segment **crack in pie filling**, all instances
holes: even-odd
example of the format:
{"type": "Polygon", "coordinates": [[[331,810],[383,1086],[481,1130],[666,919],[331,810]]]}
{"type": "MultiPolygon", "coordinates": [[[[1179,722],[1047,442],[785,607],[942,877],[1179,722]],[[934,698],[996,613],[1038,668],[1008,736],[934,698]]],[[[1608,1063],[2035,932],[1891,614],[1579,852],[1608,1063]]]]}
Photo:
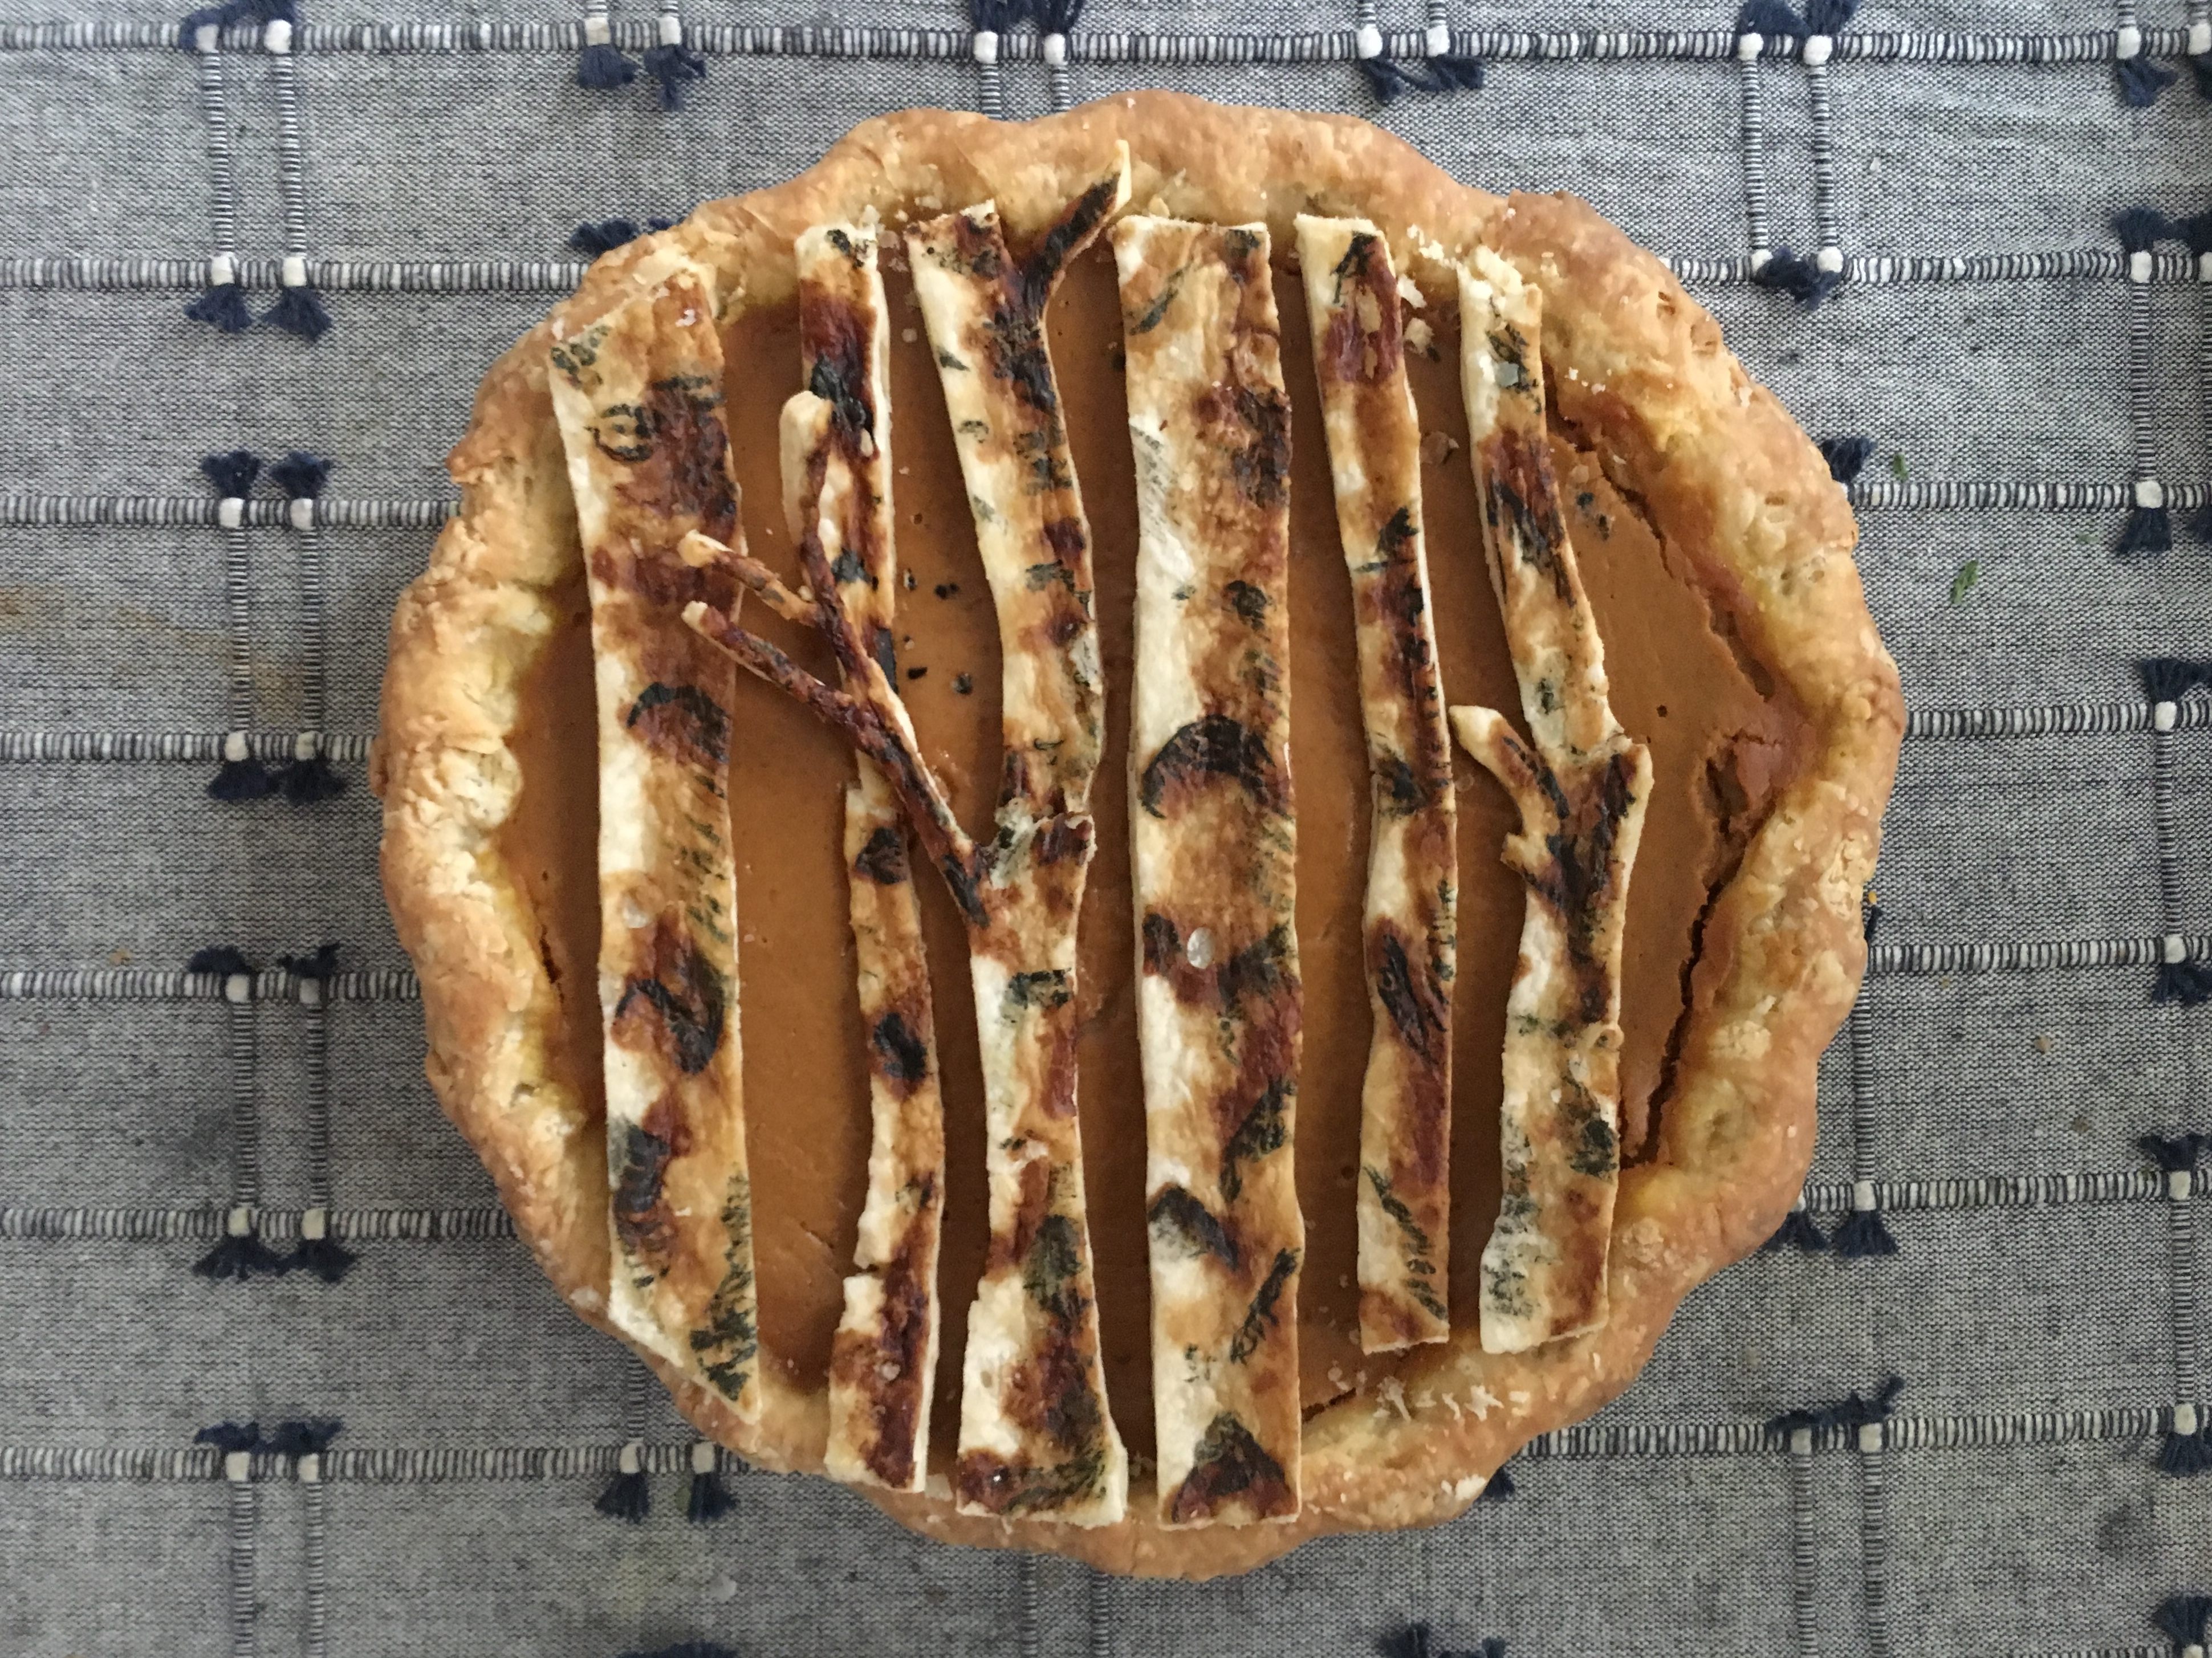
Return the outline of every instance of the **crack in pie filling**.
{"type": "Polygon", "coordinates": [[[1531,1436],[1589,1413],[1634,1377],[1683,1292],[1772,1232],[1812,1151],[1813,1072],[1863,967],[1858,917],[1904,718],[1894,672],[1860,598],[1849,511],[1816,452],[1662,268],[1571,198],[1483,195],[1364,124],[1142,94],[1019,127],[928,111],[867,123],[809,173],[618,251],[489,374],[453,466],[466,499],[396,614],[378,756],[388,894],[422,979],[434,1084],[571,1305],[643,1352],[701,1430],[762,1467],[827,1473],[930,1536],[1058,1551],[1121,1572],[1199,1576],[1248,1569],[1316,1534],[1449,1518],[1531,1436]]]}

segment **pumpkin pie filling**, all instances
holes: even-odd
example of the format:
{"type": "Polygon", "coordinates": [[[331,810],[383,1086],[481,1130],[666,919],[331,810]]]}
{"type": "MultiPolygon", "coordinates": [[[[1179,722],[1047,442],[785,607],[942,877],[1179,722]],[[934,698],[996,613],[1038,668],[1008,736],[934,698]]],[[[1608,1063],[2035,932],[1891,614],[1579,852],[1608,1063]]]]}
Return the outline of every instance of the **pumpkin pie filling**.
{"type": "MultiPolygon", "coordinates": [[[[851,747],[773,688],[740,677],[730,738],[730,810],[737,870],[740,1033],[764,1356],[804,1388],[823,1383],[863,1198],[871,1130],[864,1029],[855,985],[842,837],[851,747]]],[[[1622,1143],[1632,1162],[1662,1103],[1703,913],[1806,744],[1805,724],[1717,620],[1686,550],[1668,546],[1555,419],[1553,452],[1622,726],[1651,747],[1656,783],[1629,901],[1623,967],[1622,1143]]],[[[1284,374],[1291,402],[1291,743],[1297,801],[1297,929],[1304,1000],[1296,1171],[1308,1242],[1298,1309],[1306,1409],[1390,1375],[1397,1361],[1359,1351],[1353,1191],[1370,1017],[1361,944],[1369,802],[1348,577],[1339,542],[1300,283],[1278,269],[1284,374]]],[[[1111,254],[1100,247],[1074,262],[1046,319],[1095,551],[1097,615],[1108,683],[1107,763],[1093,801],[1098,837],[1080,925],[1079,1102],[1109,1400],[1129,1451],[1148,1457],[1152,1443],[1144,1114],[1134,992],[1137,958],[1123,789],[1137,529],[1121,369],[1122,329],[1111,254]]],[[[999,637],[936,373],[907,277],[887,240],[898,558],[897,679],[933,766],[970,833],[986,830],[1000,778],[999,637]]],[[[596,780],[588,622],[580,568],[564,621],[526,683],[512,744],[525,784],[501,847],[542,920],[542,951],[562,1000],[567,1068],[588,1098],[598,1090],[596,780]]],[[[1523,887],[1497,855],[1516,818],[1503,792],[1456,754],[1460,923],[1453,1046],[1450,1276],[1455,1326],[1473,1321],[1480,1260],[1498,1201],[1499,1048],[1523,908],[1523,887]]],[[[1407,362],[1421,425],[1433,619],[1446,703],[1517,707],[1513,670],[1486,568],[1449,307],[1432,300],[1407,362]]],[[[941,879],[917,877],[933,979],[949,1160],[940,1287],[945,1317],[932,1443],[940,1468],[957,1440],[965,1314],[986,1254],[983,1108],[963,925],[941,879]]],[[[734,313],[724,325],[728,425],[750,550],[790,580],[798,573],[781,509],[775,423],[800,374],[796,307],[734,313]]],[[[756,605],[744,620],[823,671],[820,647],[763,619],[756,605]]]]}

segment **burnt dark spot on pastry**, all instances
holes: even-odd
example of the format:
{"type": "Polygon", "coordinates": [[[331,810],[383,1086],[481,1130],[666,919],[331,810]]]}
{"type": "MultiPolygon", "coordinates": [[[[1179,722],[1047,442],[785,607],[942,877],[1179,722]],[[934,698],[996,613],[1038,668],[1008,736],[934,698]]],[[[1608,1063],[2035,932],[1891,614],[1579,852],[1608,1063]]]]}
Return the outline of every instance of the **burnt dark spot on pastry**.
{"type": "Polygon", "coordinates": [[[1570,1167],[1579,1174],[1595,1179],[1607,1178],[1618,1172],[1620,1152],[1617,1133],[1588,1090],[1574,1084],[1571,1097],[1564,1103],[1569,1136],[1567,1152],[1570,1167]]]}
{"type": "Polygon", "coordinates": [[[1585,1023],[1600,1023],[1608,1016],[1611,998],[1609,979],[1597,953],[1596,928],[1613,887],[1614,855],[1620,828],[1634,802],[1635,762],[1631,751],[1613,754],[1571,801],[1551,768],[1538,762],[1537,775],[1554,812],[1558,825],[1543,837],[1547,856],[1541,877],[1529,881],[1533,890],[1554,910],[1561,923],[1578,990],[1578,1012],[1585,1023]]]}
{"type": "Polygon", "coordinates": [[[1152,817],[1165,817],[1173,796],[1216,778],[1233,778],[1253,800],[1264,804],[1273,799],[1278,786],[1277,773],[1265,738],[1230,715],[1213,713],[1185,725],[1172,734],[1145,767],[1140,776],[1139,793],[1142,808],[1152,817]]]}
{"type": "Polygon", "coordinates": [[[1291,456],[1291,415],[1286,398],[1271,386],[1256,391],[1237,386],[1228,400],[1236,428],[1243,434],[1243,441],[1232,444],[1228,453],[1231,474],[1245,499],[1263,508],[1279,506],[1287,499],[1291,456]]]}
{"type": "Polygon", "coordinates": [[[592,429],[595,444],[611,457],[624,461],[632,470],[618,488],[627,500],[657,516],[694,519],[704,533],[726,543],[733,537],[737,507],[735,489],[726,465],[727,438],[719,411],[724,399],[709,377],[687,374],[665,378],[649,384],[642,404],[617,405],[601,412],[602,424],[592,429]]]}
{"type": "Polygon", "coordinates": [[[1075,574],[1066,563],[1057,562],[1042,562],[1029,566],[1025,572],[1025,583],[1030,592],[1039,592],[1055,585],[1062,586],[1071,592],[1075,592],[1075,574]]]}
{"type": "Polygon", "coordinates": [[[1403,355],[1398,294],[1386,258],[1376,259],[1377,237],[1361,232],[1351,239],[1346,253],[1334,268],[1334,313],[1326,330],[1317,366],[1334,380],[1349,385],[1381,383],[1397,372],[1403,355]],[[1376,322],[1371,329],[1361,325],[1359,298],[1363,291],[1372,299],[1376,322]]]}
{"type": "Polygon", "coordinates": [[[994,220],[976,218],[965,212],[952,216],[949,221],[952,243],[951,267],[965,274],[986,280],[995,280],[1005,274],[1008,258],[994,220]]]}
{"type": "Polygon", "coordinates": [[[642,689],[625,716],[624,725],[651,747],[668,756],[707,768],[719,768],[726,762],[730,725],[728,713],[708,694],[694,685],[671,685],[657,680],[642,689]]]}
{"type": "Polygon", "coordinates": [[[960,592],[958,582],[942,582],[935,585],[933,589],[934,596],[943,601],[955,596],[960,592]]]}
{"type": "Polygon", "coordinates": [[[969,365],[948,349],[939,348],[936,354],[936,361],[940,367],[955,372],[969,372],[969,365]]]}
{"type": "Polygon", "coordinates": [[[1091,626],[1088,614],[1079,608],[1062,608],[1054,611],[1046,626],[1046,635],[1055,647],[1064,650],[1073,643],[1091,626]]]}
{"type": "Polygon", "coordinates": [[[1038,312],[1018,301],[995,306],[979,326],[991,374],[1006,383],[1018,401],[1030,410],[1054,437],[1058,435],[1058,397],[1038,312]]]}
{"type": "Polygon", "coordinates": [[[1402,505],[1395,510],[1378,533],[1376,543],[1376,559],[1381,564],[1411,562],[1414,543],[1419,533],[1410,505],[1402,505]]]}
{"type": "Polygon", "coordinates": [[[1447,1023],[1428,963],[1416,969],[1400,931],[1387,920],[1376,923],[1371,932],[1370,969],[1378,1000],[1382,1002],[1401,1042],[1432,1066],[1441,1060],[1447,1023]]]}
{"type": "Polygon", "coordinates": [[[870,1043],[879,1061],[881,1072],[890,1080],[908,1092],[924,1081],[929,1073],[927,1045],[899,1009],[894,1008],[879,1017],[870,1030],[870,1043]]]}
{"type": "Polygon", "coordinates": [[[1032,1301],[1064,1325],[1074,1322],[1087,1304],[1081,1284],[1081,1252],[1075,1222],[1067,1215],[1054,1213],[1042,1217],[1023,1260],[1022,1284],[1032,1301]]]}
{"type": "Polygon", "coordinates": [[[1252,1299],[1228,1349],[1227,1357],[1231,1363],[1243,1363],[1256,1352],[1278,1321],[1277,1306],[1299,1266],[1297,1252],[1286,1248],[1279,1250],[1252,1299]]]}
{"type": "Polygon", "coordinates": [[[668,1164],[676,1154],[674,1139],[680,1127],[669,1133],[656,1133],[644,1122],[623,1123],[610,1147],[612,1155],[611,1208],[616,1232],[628,1254],[651,1263],[662,1260],[673,1240],[673,1219],[663,1200],[663,1186],[668,1164]]]}
{"type": "Polygon", "coordinates": [[[1513,324],[1506,323],[1500,329],[1488,332],[1487,340],[1495,360],[1519,372],[1510,381],[1501,378],[1500,384],[1507,389],[1519,389],[1527,394],[1532,384],[1528,367],[1528,340],[1513,324]]]}
{"type": "MultiPolygon", "coordinates": [[[[914,1442],[924,1384],[931,1324],[929,1272],[919,1259],[925,1228],[911,1224],[896,1252],[878,1273],[882,1292],[875,1339],[860,1351],[867,1373],[859,1380],[873,1416],[874,1436],[862,1458],[872,1474],[893,1488],[904,1488],[914,1478],[914,1442]],[[887,1366],[896,1373],[886,1379],[883,1372],[887,1366]]],[[[920,1210],[926,1215],[934,1206],[934,1177],[923,1176],[920,1210]]]]}
{"type": "Polygon", "coordinates": [[[1170,975],[1183,960],[1183,948],[1179,932],[1172,919],[1156,911],[1146,911],[1140,924],[1142,957],[1146,972],[1156,975],[1170,975]]]}
{"type": "Polygon", "coordinates": [[[974,687],[973,677],[964,671],[955,675],[952,683],[952,689],[957,695],[966,695],[972,694],[974,687]]]}
{"type": "Polygon", "coordinates": [[[856,269],[861,268],[865,259],[861,251],[842,228],[833,227],[825,231],[825,240],[856,269]]]}
{"type": "Polygon", "coordinates": [[[853,873],[881,886],[902,884],[908,879],[908,865],[904,836],[897,827],[885,823],[872,830],[853,864],[853,873]]]}
{"type": "Polygon", "coordinates": [[[1087,854],[1091,845],[1092,831],[1087,820],[1063,816],[1051,820],[1041,826],[1034,838],[1032,855],[1036,865],[1050,867],[1087,854]]]}
{"type": "Polygon", "coordinates": [[[840,551],[830,566],[832,576],[838,584],[844,585],[864,582],[872,588],[878,585],[858,557],[849,548],[840,551]]]}
{"type": "Polygon", "coordinates": [[[1223,592],[1234,612],[1249,625],[1256,629],[1261,626],[1272,603],[1264,590],[1251,583],[1237,579],[1229,583],[1223,592]]]}
{"type": "Polygon", "coordinates": [[[1217,990],[1224,1011],[1232,1011],[1245,1000],[1263,1000],[1273,996],[1285,982],[1284,965],[1291,950],[1290,931],[1278,925],[1265,935],[1231,953],[1217,969],[1217,990]]]}
{"type": "Polygon", "coordinates": [[[1099,180],[1083,192],[1042,235],[1022,264],[1020,276],[1023,300],[1039,314],[1067,262],[1097,234],[1121,195],[1119,175],[1099,180]]]}
{"type": "Polygon", "coordinates": [[[673,914],[659,918],[641,952],[640,970],[629,975],[610,1020],[618,1037],[626,1036],[625,1021],[639,1021],[647,1009],[654,1016],[647,1026],[647,1037],[659,1050],[662,1059],[687,1076],[702,1072],[722,1044],[729,990],[717,969],[702,953],[673,914]]]}
{"type": "Polygon", "coordinates": [[[1219,1187],[1224,1199],[1233,1202],[1242,1194],[1244,1167],[1279,1150],[1289,1142],[1285,1108],[1295,1094],[1295,1084],[1279,1076],[1268,1083],[1224,1145],[1220,1163],[1219,1187]]]}
{"type": "Polygon", "coordinates": [[[1430,1281],[1435,1273],[1431,1238],[1403,1199],[1397,1196],[1388,1176],[1370,1165],[1362,1170],[1384,1212],[1398,1227],[1407,1249],[1401,1263],[1407,1275],[1406,1291],[1425,1309],[1438,1319],[1449,1316],[1430,1281]]]}
{"type": "Polygon", "coordinates": [[[1240,1265],[1240,1254],[1235,1238],[1222,1220],[1207,1209],[1203,1202],[1182,1186],[1170,1184],[1163,1187],[1147,1208],[1147,1224],[1155,1237],[1179,1246],[1188,1255],[1212,1255],[1233,1270],[1240,1265]]]}
{"type": "Polygon", "coordinates": [[[1126,319],[1126,332],[1132,337],[1150,332],[1162,322],[1178,295],[1182,284],[1188,272],[1189,266],[1183,266],[1170,273],[1152,301],[1139,313],[1126,319]]]}
{"type": "Polygon", "coordinates": [[[801,310],[802,349],[811,359],[807,390],[830,407],[832,432],[841,448],[850,453],[859,452],[860,438],[873,435],[874,418],[866,371],[871,332],[867,319],[849,301],[810,289],[803,294],[801,310]]]}
{"type": "Polygon", "coordinates": [[[1255,1515],[1267,1515],[1291,1512],[1297,1504],[1281,1465],[1260,1445],[1249,1429],[1233,1414],[1224,1411],[1214,1417],[1202,1435],[1194,1454],[1194,1465],[1171,1500],[1172,1523],[1190,1526],[1208,1520],[1235,1501],[1255,1515]]]}
{"type": "Polygon", "coordinates": [[[1390,752],[1377,762],[1375,779],[1377,800],[1394,816],[1410,816],[1425,809],[1432,803],[1432,790],[1402,756],[1390,752]]]}
{"type": "Polygon", "coordinates": [[[1069,585],[1072,590],[1075,585],[1073,574],[1088,549],[1087,535],[1082,519],[1073,516],[1063,516],[1047,521],[1042,528],[1042,537],[1061,565],[1070,572],[1069,585]]]}
{"type": "Polygon", "coordinates": [[[742,1172],[732,1176],[726,1189],[720,1219],[726,1238],[724,1272],[712,1297],[702,1325],[690,1333],[688,1341],[705,1375],[726,1398],[738,1398],[751,1376],[758,1353],[748,1177],[742,1172]]]}
{"type": "Polygon", "coordinates": [[[872,628],[869,642],[872,655],[886,681],[894,681],[896,676],[896,652],[891,633],[889,629],[877,624],[872,628]]]}
{"type": "Polygon", "coordinates": [[[1241,227],[1228,227],[1220,231],[1224,262],[1230,268],[1231,274],[1241,282],[1251,274],[1246,267],[1261,246],[1261,236],[1257,233],[1241,227]]]}
{"type": "Polygon", "coordinates": [[[955,1465],[954,1485],[960,1503],[1005,1516],[1054,1510],[1103,1494],[1105,1480],[1105,1448],[1102,1441],[1082,1454],[1045,1467],[1015,1462],[988,1451],[963,1452],[955,1465]]]}
{"type": "Polygon", "coordinates": [[[1069,975],[1065,970],[1054,969],[1016,973],[1010,978],[1005,994],[1008,1006],[1028,1008],[1056,1008],[1067,1003],[1072,994],[1069,975]]]}
{"type": "Polygon", "coordinates": [[[1510,536],[1516,556],[1550,580],[1558,598],[1571,603],[1571,587],[1560,550],[1566,538],[1557,481],[1547,445],[1511,426],[1502,426],[1482,440],[1486,515],[1493,536],[1510,536]]]}

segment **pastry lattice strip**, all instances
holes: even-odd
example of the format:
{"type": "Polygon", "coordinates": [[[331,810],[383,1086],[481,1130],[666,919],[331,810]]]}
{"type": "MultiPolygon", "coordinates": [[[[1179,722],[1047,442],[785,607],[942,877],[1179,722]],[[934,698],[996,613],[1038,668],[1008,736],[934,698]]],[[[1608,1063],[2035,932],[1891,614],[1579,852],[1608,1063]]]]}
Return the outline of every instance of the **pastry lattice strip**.
{"type": "Polygon", "coordinates": [[[1569,538],[1547,430],[1541,346],[1542,295],[1493,252],[1479,249],[1474,269],[1461,270],[1462,384],[1489,562],[1534,745],[1522,742],[1502,714],[1483,708],[1453,708],[1450,716],[1462,744],[1512,796],[1522,821],[1503,858],[1524,880],[1528,899],[1504,1042],[1503,1191],[1499,1216],[1481,1261],[1480,1333],[1486,1351],[1518,1351],[1602,1324],[1607,1315],[1606,1272],[1619,1167],[1621,939],[1630,878],[1653,777],[1648,747],[1623,732],[1610,708],[1601,643],[1569,538]]]}
{"type": "Polygon", "coordinates": [[[1420,432],[1403,361],[1398,282],[1386,238],[1366,221],[1300,216],[1297,228],[1342,547],[1351,575],[1372,805],[1364,946],[1373,1027],[1363,1094],[1358,1207],[1358,1337],[1364,1351],[1386,1351],[1447,1339],[1451,1005],[1456,944],[1455,818],[1449,750],[1431,630],[1419,474],[1420,432]]]}
{"type": "Polygon", "coordinates": [[[726,542],[738,539],[738,501],[721,413],[723,368],[708,273],[677,260],[643,294],[550,349],[550,390],[568,464],[587,569],[599,739],[599,956],[613,1259],[608,1313],[619,1329],[720,1393],[743,1422],[758,1423],[762,1406],[738,1025],[735,903],[726,798],[732,671],[667,613],[689,599],[728,602],[726,579],[684,562],[676,550],[695,531],[726,542]]]}
{"type": "MultiPolygon", "coordinates": [[[[830,1365],[826,1470],[842,1481],[918,1492],[925,1481],[940,1313],[937,1278],[945,1187],[944,1129],[930,979],[900,802],[880,769],[863,756],[846,794],[844,840],[860,1008],[867,1037],[872,1133],[866,1193],[830,1365]]],[[[889,671],[896,589],[886,309],[875,234],[857,224],[811,228],[795,245],[804,385],[783,408],[780,437],[787,516],[794,544],[815,544],[803,559],[810,569],[826,569],[868,655],[889,671]]]]}
{"type": "Polygon", "coordinates": [[[991,1248],[969,1321],[954,1492],[966,1511],[1108,1525],[1126,1510],[1127,1458],[1105,1398],[1075,1113],[1075,928],[1093,837],[1086,802],[1103,723],[1087,538],[1042,334],[1042,309],[1060,272],[1127,198],[1126,149],[1111,173],[1077,199],[1024,261],[1012,258],[987,204],[910,232],[909,258],[954,417],[1005,648],[1006,766],[995,835],[979,846],[959,828],[942,786],[921,759],[907,711],[813,540],[800,544],[809,592],[794,592],[742,552],[694,542],[694,557],[716,557],[743,587],[825,635],[845,678],[842,689],[826,685],[732,619],[732,606],[693,602],[684,614],[693,627],[845,732],[877,764],[967,920],[988,1120],[991,1248]],[[989,385],[956,390],[955,377],[989,385]],[[943,280],[933,295],[922,266],[943,280]]]}
{"type": "Polygon", "coordinates": [[[1153,1377],[1160,1518],[1170,1526],[1288,1519],[1299,1509],[1300,1400],[1296,1308],[1304,1235],[1291,1163],[1302,1011],[1294,921],[1295,842],[1289,748],[1288,596],[1290,422],[1265,226],[1225,228],[1138,216],[1115,226],[1139,530],[1130,764],[1132,860],[1139,938],[1139,1018],[1145,1078],[1153,1377]]]}

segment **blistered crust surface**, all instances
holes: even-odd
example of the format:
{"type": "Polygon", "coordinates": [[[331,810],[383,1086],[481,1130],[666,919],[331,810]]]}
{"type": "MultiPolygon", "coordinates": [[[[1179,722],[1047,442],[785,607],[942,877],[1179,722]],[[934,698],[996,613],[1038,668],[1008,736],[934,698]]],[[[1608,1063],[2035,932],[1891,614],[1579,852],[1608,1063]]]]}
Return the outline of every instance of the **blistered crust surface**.
{"type": "MultiPolygon", "coordinates": [[[[880,1496],[896,1518],[946,1540],[1055,1550],[1118,1571],[1196,1578],[1248,1569],[1316,1534],[1437,1522],[1462,1510],[1495,1468],[1530,1436],[1589,1415],[1634,1377],[1686,1290],[1758,1245],[1786,1212],[1812,1151],[1814,1066],[1853,999],[1864,959],[1858,896],[1873,867],[1905,714],[1895,671],[1868,616],[1850,553],[1856,532],[1841,491],[1779,404],[1746,377],[1711,321],[1658,263],[1571,197],[1497,197],[1459,185],[1402,143],[1354,118],[1218,106],[1174,94],[1141,93],[1019,126],[948,112],[912,111],[860,125],[811,170],[779,188],[707,205],[682,226],[605,258],[554,316],[572,330],[618,303],[641,261],[671,248],[713,268],[726,306],[771,306],[792,295],[793,241],[810,225],[878,213],[915,218],[991,198],[1017,238],[1039,230],[1095,177],[1117,137],[1131,146],[1133,210],[1226,223],[1263,222],[1285,246],[1299,212],[1372,219],[1433,303],[1453,292],[1452,264],[1486,240],[1545,291],[1554,414],[1642,505],[1809,726],[1809,750],[1708,913],[1673,1090],[1658,1115],[1652,1160],[1623,1171],[1607,1277],[1612,1315],[1602,1330],[1524,1355],[1483,1356],[1472,1327],[1419,1353],[1402,1371],[1407,1414],[1346,1399],[1306,1423],[1304,1512],[1288,1525],[1168,1533],[1137,1501],[1123,1524],[1097,1529],[959,1518],[943,1498],[880,1496]]],[[[544,377],[551,318],[491,368],[452,465],[465,504],[396,610],[374,780],[385,801],[384,877],[399,933],[421,975],[433,1086],[491,1169],[521,1235],[573,1305],[603,1324],[608,1248],[601,1126],[579,1089],[530,898],[499,847],[522,784],[512,750],[521,688],[556,623],[574,611],[580,555],[544,377]]],[[[762,1431],[782,1450],[773,1465],[817,1468],[826,1423],[820,1396],[775,1399],[762,1431]]],[[[706,1392],[665,1372],[681,1407],[707,1433],[733,1441],[736,1429],[706,1392]]]]}

